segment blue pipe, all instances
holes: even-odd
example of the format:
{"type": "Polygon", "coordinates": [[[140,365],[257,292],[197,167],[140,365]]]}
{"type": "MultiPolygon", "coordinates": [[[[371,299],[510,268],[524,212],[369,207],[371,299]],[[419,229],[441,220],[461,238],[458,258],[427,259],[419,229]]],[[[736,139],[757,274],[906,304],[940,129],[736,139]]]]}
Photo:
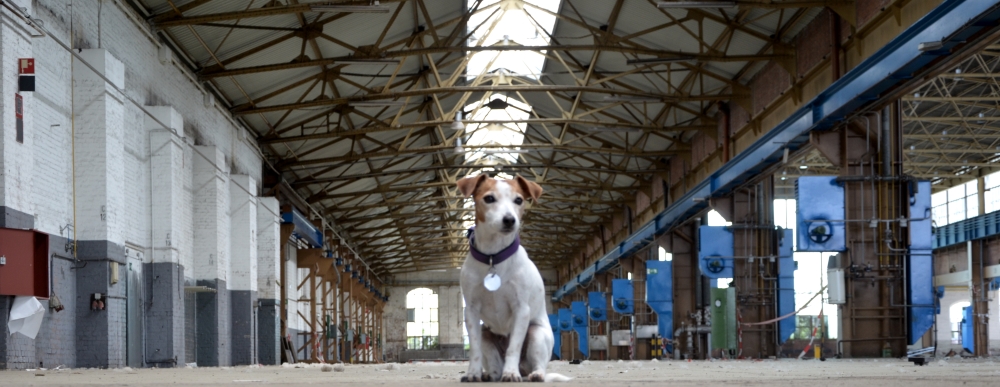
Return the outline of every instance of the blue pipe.
{"type": "Polygon", "coordinates": [[[830,129],[849,114],[878,99],[882,94],[912,78],[912,74],[939,58],[950,54],[950,50],[985,28],[993,28],[1000,19],[1000,8],[995,1],[975,0],[946,0],[938,6],[802,107],[675,202],[577,277],[570,280],[555,292],[552,300],[557,301],[592,279],[593,274],[612,266],[619,260],[650,244],[654,236],[664,233],[706,209],[706,202],[693,200],[724,196],[781,159],[785,148],[793,151],[807,145],[810,131],[830,129]],[[941,41],[943,48],[922,53],[918,48],[919,43],[941,41]]]}

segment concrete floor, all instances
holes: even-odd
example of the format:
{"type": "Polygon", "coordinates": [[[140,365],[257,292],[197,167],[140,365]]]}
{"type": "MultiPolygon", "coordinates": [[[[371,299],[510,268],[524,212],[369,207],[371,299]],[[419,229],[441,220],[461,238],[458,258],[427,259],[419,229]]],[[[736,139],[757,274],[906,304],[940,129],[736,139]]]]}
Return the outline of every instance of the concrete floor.
{"type": "MultiPolygon", "coordinates": [[[[576,386],[647,385],[694,386],[730,384],[769,386],[802,386],[819,384],[825,386],[857,386],[862,384],[879,387],[902,386],[955,386],[996,385],[1000,379],[1000,359],[964,360],[960,359],[932,360],[927,366],[919,367],[898,359],[872,360],[829,360],[825,362],[785,360],[773,361],[732,361],[590,362],[580,365],[571,365],[565,362],[553,362],[550,370],[575,378],[566,384],[576,386]]],[[[15,371],[0,371],[0,385],[7,386],[123,385],[136,386],[264,385],[293,386],[324,384],[380,386],[425,386],[458,385],[458,379],[467,367],[467,363],[444,362],[438,363],[379,365],[347,365],[342,372],[323,372],[318,365],[271,367],[240,367],[177,369],[128,369],[104,370],[90,369],[15,371]]]]}

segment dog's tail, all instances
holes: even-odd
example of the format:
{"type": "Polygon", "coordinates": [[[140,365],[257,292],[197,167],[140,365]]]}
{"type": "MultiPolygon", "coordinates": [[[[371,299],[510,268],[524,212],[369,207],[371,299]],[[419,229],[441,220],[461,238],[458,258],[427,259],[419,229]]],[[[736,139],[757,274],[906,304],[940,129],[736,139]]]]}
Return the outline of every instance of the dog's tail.
{"type": "Polygon", "coordinates": [[[546,373],[544,378],[544,382],[548,383],[551,382],[566,382],[572,380],[572,378],[556,373],[546,373]]]}

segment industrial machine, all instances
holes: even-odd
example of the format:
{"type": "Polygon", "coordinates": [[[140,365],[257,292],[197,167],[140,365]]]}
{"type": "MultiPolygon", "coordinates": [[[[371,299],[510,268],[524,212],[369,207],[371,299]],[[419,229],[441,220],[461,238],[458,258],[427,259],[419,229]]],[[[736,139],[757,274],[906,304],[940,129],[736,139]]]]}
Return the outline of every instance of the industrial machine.
{"type": "Polygon", "coordinates": [[[600,322],[607,321],[607,307],[606,294],[603,292],[588,292],[588,303],[589,317],[591,321],[598,321],[600,322]]]}
{"type": "Polygon", "coordinates": [[[548,314],[551,329],[552,329],[554,340],[554,345],[552,351],[552,355],[554,359],[561,359],[561,333],[559,327],[559,320],[558,313],[548,314]]]}
{"type": "Polygon", "coordinates": [[[701,273],[707,277],[715,279],[722,278],[733,278],[734,238],[733,233],[730,228],[722,226],[701,226],[699,229],[699,240],[700,242],[698,256],[701,273]]]}
{"type": "Polygon", "coordinates": [[[612,279],[612,306],[615,312],[626,315],[632,315],[634,312],[634,288],[631,280],[627,279],[612,279]]]}
{"type": "Polygon", "coordinates": [[[589,348],[588,321],[588,309],[586,303],[579,301],[573,301],[570,308],[572,330],[576,332],[578,340],[578,349],[584,358],[589,358],[589,348]]]}
{"type": "Polygon", "coordinates": [[[932,250],[933,246],[931,206],[931,183],[927,181],[919,181],[911,185],[908,228],[909,232],[909,259],[907,265],[907,302],[910,306],[909,311],[909,321],[908,344],[914,344],[933,326],[937,300],[933,285],[933,277],[932,250]]]}
{"type": "Polygon", "coordinates": [[[845,202],[844,186],[837,181],[836,176],[802,176],[796,180],[795,193],[797,203],[809,204],[797,206],[797,228],[799,229],[797,250],[805,252],[817,252],[846,251],[845,202]]]}
{"type": "Polygon", "coordinates": [[[778,333],[777,340],[779,346],[787,340],[795,333],[796,321],[794,314],[795,310],[794,272],[796,269],[796,263],[793,257],[793,230],[789,229],[779,230],[781,237],[779,241],[778,268],[777,315],[781,317],[793,314],[779,321],[778,322],[778,333]]]}
{"type": "Polygon", "coordinates": [[[674,339],[673,330],[673,293],[672,262],[666,261],[651,260],[646,262],[646,304],[657,314],[658,330],[658,337],[670,340],[674,339]]]}

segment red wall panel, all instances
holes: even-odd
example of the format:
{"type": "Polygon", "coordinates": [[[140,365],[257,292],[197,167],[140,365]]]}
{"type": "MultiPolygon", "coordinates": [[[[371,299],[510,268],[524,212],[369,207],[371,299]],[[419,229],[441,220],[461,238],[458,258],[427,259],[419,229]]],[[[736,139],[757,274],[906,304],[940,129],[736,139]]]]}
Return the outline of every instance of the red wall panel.
{"type": "Polygon", "coordinates": [[[0,228],[0,256],[4,257],[6,264],[0,266],[0,295],[9,295],[32,296],[43,298],[49,298],[49,284],[48,235],[37,231],[0,228]]]}

